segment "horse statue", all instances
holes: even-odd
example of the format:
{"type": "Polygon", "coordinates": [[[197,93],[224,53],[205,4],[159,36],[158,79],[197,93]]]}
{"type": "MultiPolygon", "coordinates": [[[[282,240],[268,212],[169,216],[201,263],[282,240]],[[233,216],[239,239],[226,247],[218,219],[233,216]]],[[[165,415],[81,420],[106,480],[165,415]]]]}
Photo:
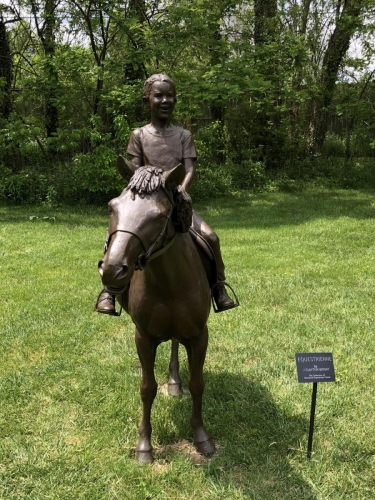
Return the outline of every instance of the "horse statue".
{"type": "MultiPolygon", "coordinates": [[[[181,381],[178,372],[178,342],[186,347],[190,373],[189,388],[193,405],[190,423],[193,429],[194,444],[198,452],[206,456],[212,455],[216,448],[204,426],[202,416],[202,397],[204,389],[203,368],[208,342],[207,322],[210,311],[210,289],[205,270],[196,246],[189,233],[176,231],[172,217],[175,207],[173,192],[184,179],[185,169],[181,164],[168,172],[155,167],[141,167],[136,170],[127,187],[120,195],[109,202],[110,221],[108,231],[107,251],[98,265],[103,284],[109,292],[115,294],[120,305],[130,316],[135,325],[135,342],[142,370],[140,392],[143,405],[143,414],[139,429],[139,439],[136,448],[136,459],[141,465],[153,462],[151,414],[152,405],[157,393],[157,384],[154,373],[154,366],[157,348],[161,342],[172,340],[172,352],[168,387],[171,393],[179,393],[181,381]]],[[[119,167],[120,174],[130,177],[134,171],[129,170],[129,174],[119,167]]]]}

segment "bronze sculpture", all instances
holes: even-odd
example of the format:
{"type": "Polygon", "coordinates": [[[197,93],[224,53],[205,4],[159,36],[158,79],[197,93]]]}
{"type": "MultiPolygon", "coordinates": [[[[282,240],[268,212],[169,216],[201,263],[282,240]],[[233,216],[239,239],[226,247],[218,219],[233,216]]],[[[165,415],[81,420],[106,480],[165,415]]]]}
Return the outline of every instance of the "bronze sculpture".
{"type": "MultiPolygon", "coordinates": [[[[132,132],[127,151],[132,161],[129,167],[134,171],[140,167],[146,165],[159,167],[164,171],[169,171],[179,163],[183,164],[185,171],[185,175],[178,190],[184,200],[189,199],[187,192],[194,175],[194,162],[196,155],[193,139],[189,131],[171,124],[171,120],[176,100],[176,90],[173,82],[166,74],[155,74],[146,80],[143,92],[143,100],[149,107],[151,115],[151,123],[132,132]]],[[[215,312],[221,312],[237,306],[238,302],[237,297],[235,302],[228,296],[225,286],[229,286],[225,280],[225,268],[221,253],[219,239],[215,233],[210,227],[197,213],[193,212],[191,228],[191,236],[204,248],[203,252],[208,253],[216,268],[209,277],[215,312]]],[[[95,310],[101,313],[116,315],[115,306],[115,296],[104,289],[98,297],[95,310]]]]}
{"type": "MultiPolygon", "coordinates": [[[[139,438],[135,455],[140,464],[150,463],[153,459],[151,440],[151,408],[158,389],[154,374],[154,365],[157,347],[162,342],[173,339],[184,345],[187,351],[190,373],[189,388],[193,403],[191,422],[194,433],[194,444],[199,452],[208,456],[214,454],[215,446],[204,426],[202,418],[203,368],[208,340],[207,320],[210,312],[210,291],[204,268],[195,245],[188,232],[176,233],[172,219],[174,204],[173,191],[183,180],[186,169],[180,164],[172,170],[164,171],[155,167],[140,167],[134,174],[128,186],[119,197],[109,202],[110,214],[108,248],[98,266],[103,284],[110,294],[116,295],[121,305],[131,317],[136,327],[135,341],[142,370],[141,395],[143,406],[143,414],[139,430],[139,438]],[[148,187],[146,196],[141,189],[146,183],[148,187]]],[[[171,374],[174,379],[170,383],[178,383],[178,370],[171,374]]]]}
{"type": "Polygon", "coordinates": [[[141,395],[143,404],[143,413],[136,452],[139,463],[150,463],[153,458],[151,442],[151,409],[157,388],[154,372],[156,349],[161,342],[172,340],[172,349],[168,387],[169,393],[177,395],[181,393],[181,381],[178,370],[178,343],[183,344],[187,350],[190,373],[189,387],[193,402],[191,421],[194,433],[194,444],[199,452],[209,457],[215,450],[214,443],[205,429],[202,421],[203,368],[208,342],[207,320],[210,312],[211,293],[216,313],[239,305],[227,295],[224,270],[218,238],[209,226],[192,209],[190,198],[186,192],[192,181],[194,170],[195,148],[190,132],[170,124],[176,97],[174,83],[165,75],[154,75],[145,82],[144,99],[149,105],[151,113],[151,123],[133,132],[127,151],[131,158],[130,162],[119,156],[118,171],[130,181],[122,194],[109,202],[110,219],[104,256],[98,263],[104,289],[97,300],[96,311],[115,315],[115,298],[131,317],[136,327],[136,345],[142,369],[141,395]]]}

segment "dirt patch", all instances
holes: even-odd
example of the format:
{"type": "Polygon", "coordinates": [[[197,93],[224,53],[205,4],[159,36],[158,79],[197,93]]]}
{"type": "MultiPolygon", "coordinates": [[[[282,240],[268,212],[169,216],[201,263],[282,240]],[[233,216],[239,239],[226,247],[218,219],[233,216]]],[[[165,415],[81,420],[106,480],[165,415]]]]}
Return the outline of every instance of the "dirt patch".
{"type": "MultiPolygon", "coordinates": [[[[163,394],[161,395],[172,397],[168,392],[168,383],[164,383],[166,384],[160,385],[158,387],[158,393],[163,394]]],[[[186,388],[182,387],[182,396],[189,396],[190,394],[189,390],[186,388]]]]}
{"type": "MultiPolygon", "coordinates": [[[[156,460],[161,459],[168,459],[169,454],[178,454],[183,455],[189,457],[192,462],[197,465],[208,463],[212,457],[206,457],[198,453],[195,448],[193,444],[187,440],[182,440],[177,442],[163,447],[156,451],[155,456],[156,460]]],[[[218,452],[218,446],[215,442],[216,451],[214,457],[218,452]]]]}

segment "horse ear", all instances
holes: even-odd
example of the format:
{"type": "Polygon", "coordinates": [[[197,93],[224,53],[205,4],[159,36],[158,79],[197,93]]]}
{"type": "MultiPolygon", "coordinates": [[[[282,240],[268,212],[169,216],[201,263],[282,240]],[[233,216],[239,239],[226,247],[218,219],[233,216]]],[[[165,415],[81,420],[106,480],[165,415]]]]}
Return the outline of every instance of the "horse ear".
{"type": "Polygon", "coordinates": [[[126,159],[121,155],[119,155],[117,159],[117,167],[118,171],[123,178],[129,181],[133,174],[136,169],[135,165],[131,162],[126,159]]]}
{"type": "Polygon", "coordinates": [[[165,184],[168,189],[172,191],[179,185],[183,182],[184,179],[186,174],[185,168],[181,163],[171,170],[164,173],[165,179],[165,184]]]}

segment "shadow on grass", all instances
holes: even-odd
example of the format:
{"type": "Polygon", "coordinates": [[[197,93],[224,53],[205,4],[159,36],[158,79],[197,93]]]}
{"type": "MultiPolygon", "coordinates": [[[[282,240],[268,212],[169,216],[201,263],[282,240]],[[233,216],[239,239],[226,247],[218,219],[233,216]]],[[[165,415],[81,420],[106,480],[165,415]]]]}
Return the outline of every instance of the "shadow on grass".
{"type": "Polygon", "coordinates": [[[77,206],[73,207],[67,206],[58,207],[38,206],[33,206],[23,205],[21,206],[0,206],[0,218],[3,223],[12,224],[29,222],[36,229],[44,225],[61,225],[71,227],[77,227],[81,226],[95,228],[103,228],[105,235],[106,226],[108,219],[108,210],[106,206],[77,206]]]}
{"type": "MultiPolygon", "coordinates": [[[[218,452],[211,460],[201,463],[207,481],[220,491],[240,490],[244,494],[254,499],[289,498],[312,499],[316,498],[310,487],[292,467],[289,460],[291,456],[299,455],[298,460],[305,460],[306,452],[300,445],[306,446],[308,427],[308,420],[291,414],[277,406],[268,390],[260,383],[250,380],[243,376],[225,373],[205,372],[206,388],[204,399],[204,414],[205,424],[217,444],[218,452]]],[[[168,432],[168,423],[156,426],[155,433],[160,444],[168,448],[174,442],[183,440],[192,435],[189,425],[191,406],[191,397],[173,398],[170,404],[170,418],[175,430],[168,432]]],[[[177,447],[175,453],[182,453],[177,447]]]]}
{"type": "Polygon", "coordinates": [[[240,193],[205,205],[201,204],[196,206],[197,211],[215,228],[258,228],[277,227],[285,225],[298,225],[316,219],[333,219],[344,217],[359,219],[375,218],[375,193],[371,191],[334,190],[330,191],[317,190],[295,193],[269,193],[262,195],[255,195],[248,193],[240,193]]]}
{"type": "MultiPolygon", "coordinates": [[[[238,193],[204,203],[196,203],[194,208],[215,228],[253,228],[276,227],[284,225],[298,225],[314,219],[347,217],[359,219],[366,219],[375,217],[374,192],[362,190],[318,190],[293,193],[277,193],[255,194],[247,192],[238,193]]],[[[80,206],[70,207],[24,206],[6,207],[2,206],[0,210],[0,217],[4,223],[18,223],[30,220],[30,224],[47,223],[70,226],[103,227],[104,232],[107,219],[107,206],[80,206]]]]}

